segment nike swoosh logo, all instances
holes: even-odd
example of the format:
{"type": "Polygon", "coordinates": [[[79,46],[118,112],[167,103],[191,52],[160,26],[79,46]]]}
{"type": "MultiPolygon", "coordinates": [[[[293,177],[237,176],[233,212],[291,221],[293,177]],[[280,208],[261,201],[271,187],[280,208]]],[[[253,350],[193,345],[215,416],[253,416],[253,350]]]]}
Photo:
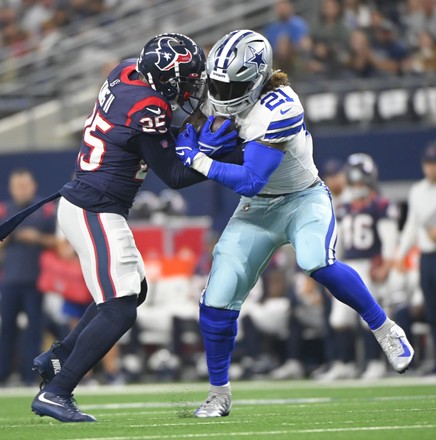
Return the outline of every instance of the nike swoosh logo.
{"type": "Polygon", "coordinates": [[[289,112],[292,108],[292,107],[284,110],[282,109],[281,108],[280,112],[282,115],[287,114],[285,113],[289,112]]]}
{"type": "Polygon", "coordinates": [[[398,357],[409,357],[411,354],[410,350],[404,342],[400,339],[400,342],[404,350],[404,352],[398,357]]]}
{"type": "Polygon", "coordinates": [[[183,156],[185,155],[185,151],[183,150],[189,150],[192,148],[188,147],[184,147],[180,146],[176,148],[176,152],[178,156],[183,156]]]}
{"type": "Polygon", "coordinates": [[[47,403],[51,405],[60,406],[62,407],[63,405],[60,404],[49,400],[45,398],[45,393],[42,394],[38,396],[38,400],[44,403],[47,403]]]}
{"type": "Polygon", "coordinates": [[[161,113],[161,109],[159,108],[157,109],[147,108],[147,110],[157,115],[160,115],[161,113]]]}

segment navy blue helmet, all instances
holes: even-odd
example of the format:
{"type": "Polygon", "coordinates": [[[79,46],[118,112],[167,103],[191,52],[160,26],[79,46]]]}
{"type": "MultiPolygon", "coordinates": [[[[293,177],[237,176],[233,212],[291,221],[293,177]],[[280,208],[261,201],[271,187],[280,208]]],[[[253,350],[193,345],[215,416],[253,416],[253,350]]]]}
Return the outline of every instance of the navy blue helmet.
{"type": "Polygon", "coordinates": [[[200,105],[204,98],[206,87],[205,56],[203,50],[191,39],[185,35],[174,33],[165,33],[152,38],[144,47],[137,61],[136,70],[142,75],[152,88],[166,97],[171,103],[176,104],[189,113],[184,106],[188,101],[193,112],[200,105]]]}

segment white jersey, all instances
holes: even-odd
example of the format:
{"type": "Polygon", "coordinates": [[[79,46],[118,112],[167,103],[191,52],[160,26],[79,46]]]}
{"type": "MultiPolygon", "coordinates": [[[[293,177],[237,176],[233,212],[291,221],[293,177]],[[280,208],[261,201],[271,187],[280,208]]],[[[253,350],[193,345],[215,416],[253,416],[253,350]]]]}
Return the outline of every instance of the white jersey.
{"type": "MultiPolygon", "coordinates": [[[[263,194],[277,194],[290,193],[302,190],[313,184],[319,174],[313,160],[313,146],[311,134],[305,129],[304,118],[304,110],[298,96],[290,86],[282,86],[277,89],[263,94],[249,111],[236,116],[235,121],[239,131],[239,135],[245,142],[254,141],[269,143],[286,143],[284,151],[285,155],[281,163],[271,176],[261,192],[263,194]]],[[[210,102],[206,102],[202,109],[205,114],[212,114],[210,102]]]]}

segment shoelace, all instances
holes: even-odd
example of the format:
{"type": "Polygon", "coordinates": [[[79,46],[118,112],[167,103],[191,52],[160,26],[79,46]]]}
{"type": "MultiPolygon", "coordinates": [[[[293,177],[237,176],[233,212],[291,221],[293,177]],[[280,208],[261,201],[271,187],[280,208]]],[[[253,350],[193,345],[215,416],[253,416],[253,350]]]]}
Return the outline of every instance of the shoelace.
{"type": "Polygon", "coordinates": [[[214,406],[215,404],[215,400],[217,400],[219,405],[221,406],[225,406],[227,402],[226,403],[225,397],[218,394],[210,394],[204,403],[201,405],[201,408],[206,409],[214,406]]]}
{"type": "Polygon", "coordinates": [[[401,353],[402,349],[402,346],[399,340],[400,340],[401,337],[397,335],[390,333],[388,333],[380,342],[383,348],[388,352],[389,356],[394,357],[401,353]]]}
{"type": "Polygon", "coordinates": [[[77,402],[73,395],[72,395],[68,397],[60,397],[61,402],[64,406],[67,411],[73,413],[81,413],[80,409],[78,407],[77,402]]]}

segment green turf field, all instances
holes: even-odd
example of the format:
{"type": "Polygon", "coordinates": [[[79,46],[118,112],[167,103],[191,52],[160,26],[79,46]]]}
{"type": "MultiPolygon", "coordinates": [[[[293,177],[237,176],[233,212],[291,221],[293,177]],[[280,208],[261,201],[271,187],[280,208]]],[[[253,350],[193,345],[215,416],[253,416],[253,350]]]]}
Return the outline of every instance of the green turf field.
{"type": "Polygon", "coordinates": [[[0,389],[0,439],[46,440],[59,439],[151,440],[166,439],[277,439],[326,439],[415,440],[436,439],[436,380],[403,377],[364,384],[358,381],[345,381],[333,384],[322,384],[312,381],[258,381],[233,383],[234,407],[229,417],[214,419],[197,419],[192,416],[192,411],[200,400],[205,396],[206,384],[183,384],[141,385],[116,388],[104,387],[77,390],[76,396],[81,409],[97,417],[98,423],[65,424],[46,417],[42,418],[31,413],[30,404],[35,392],[21,389],[0,389]]]}

